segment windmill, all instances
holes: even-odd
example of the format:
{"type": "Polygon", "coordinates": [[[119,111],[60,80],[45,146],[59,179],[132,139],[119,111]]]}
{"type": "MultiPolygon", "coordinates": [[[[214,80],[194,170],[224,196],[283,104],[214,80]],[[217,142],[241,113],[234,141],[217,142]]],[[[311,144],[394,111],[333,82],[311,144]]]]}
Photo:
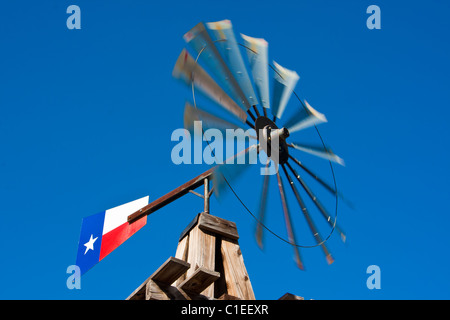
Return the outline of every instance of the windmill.
{"type": "MultiPolygon", "coordinates": [[[[308,154],[325,159],[329,162],[335,183],[332,162],[344,165],[343,160],[326,147],[316,125],[327,122],[326,117],[297,96],[294,90],[299,78],[296,72],[288,69],[275,62],[268,64],[268,44],[265,40],[242,35],[242,43],[237,42],[230,20],[209,23],[199,23],[183,36],[190,49],[184,48],[175,63],[172,75],[192,89],[192,102],[186,102],[184,113],[184,125],[186,130],[195,133],[196,122],[200,120],[206,130],[211,128],[223,131],[245,129],[250,130],[250,146],[229,157],[231,164],[227,161],[211,168],[175,189],[150,203],[146,197],[87,218],[83,222],[79,245],[77,264],[83,264],[83,273],[121,244],[146,224],[147,216],[188,193],[196,194],[204,200],[203,212],[196,216],[180,236],[176,256],[169,259],[131,295],[129,299],[153,298],[157,299],[186,298],[186,292],[194,293],[196,298],[227,296],[254,300],[254,295],[246,272],[238,242],[237,226],[232,222],[210,215],[210,198],[213,192],[219,197],[224,190],[230,189],[255,219],[255,234],[258,245],[262,247],[264,229],[293,246],[296,264],[301,269],[305,269],[298,248],[321,246],[329,265],[334,261],[325,243],[333,231],[337,231],[345,242],[345,234],[337,224],[337,199],[343,197],[334,186],[316,174],[298,158],[297,154],[308,154]],[[239,197],[231,183],[248,169],[251,155],[263,156],[264,162],[263,174],[252,178],[257,184],[261,191],[257,214],[253,214],[239,197]],[[280,202],[277,207],[282,214],[288,238],[281,236],[268,225],[266,215],[267,199],[273,193],[278,193],[280,202]],[[315,245],[302,245],[297,241],[288,202],[298,203],[299,211],[315,240],[315,245]],[[336,199],[336,215],[332,216],[306,181],[304,174],[336,199]],[[315,128],[322,145],[314,145],[293,141],[295,135],[310,127],[315,128]],[[309,199],[313,207],[320,213],[329,229],[328,236],[322,239],[305,199],[309,199]],[[299,104],[289,117],[285,117],[289,100],[293,94],[299,104]],[[219,114],[201,108],[196,104],[203,98],[219,114]],[[271,175],[276,176],[277,188],[270,188],[271,175]],[[203,185],[203,195],[193,191],[203,185]],[[274,74],[269,82],[269,70],[274,74]],[[217,272],[218,264],[221,271],[217,272]]],[[[282,297],[293,298],[288,294],[282,297]]]]}
{"type": "MultiPolygon", "coordinates": [[[[184,117],[185,128],[192,132],[196,121],[201,121],[204,128],[217,128],[222,130],[240,128],[249,128],[255,130],[256,136],[252,145],[238,156],[243,157],[252,149],[267,154],[267,168],[273,165],[281,168],[276,173],[276,177],[282,210],[288,238],[287,242],[293,245],[296,263],[300,269],[305,269],[300,256],[299,247],[321,246],[329,265],[334,261],[325,243],[333,231],[337,231],[345,242],[345,234],[332,216],[303,178],[303,173],[314,179],[319,185],[334,196],[343,198],[337,189],[316,174],[299,159],[296,153],[306,153],[328,160],[332,171],[331,161],[344,166],[344,161],[325,145],[319,133],[322,145],[313,145],[295,142],[295,137],[300,131],[314,126],[319,134],[316,125],[327,122],[326,117],[311,106],[308,102],[300,100],[294,89],[299,79],[297,72],[288,69],[275,62],[271,66],[268,62],[268,44],[264,39],[256,38],[241,34],[243,43],[237,42],[230,20],[225,20],[217,22],[200,23],[183,36],[193,54],[184,48],[179,56],[173,71],[173,76],[192,88],[194,104],[186,102],[184,117]],[[310,246],[302,246],[297,243],[288,203],[288,191],[285,186],[286,181],[317,244],[310,246]],[[304,197],[309,198],[315,208],[323,217],[331,230],[326,239],[322,238],[305,202],[304,197]],[[220,108],[235,121],[229,121],[208,111],[202,109],[196,104],[198,92],[206,96],[213,106],[220,108]],[[292,94],[301,104],[285,121],[284,117],[292,94]],[[269,70],[273,71],[272,98],[270,100],[269,70]],[[275,137],[279,141],[277,150],[272,150],[270,146],[275,137]],[[280,121],[284,126],[277,125],[280,121]]],[[[268,194],[274,192],[269,187],[270,173],[263,176],[258,214],[253,216],[256,220],[256,239],[261,248],[264,229],[271,230],[264,224],[268,194]]],[[[230,165],[223,164],[216,167],[213,179],[216,193],[224,186],[232,188],[230,182],[244,170],[234,163],[230,165]]]]}

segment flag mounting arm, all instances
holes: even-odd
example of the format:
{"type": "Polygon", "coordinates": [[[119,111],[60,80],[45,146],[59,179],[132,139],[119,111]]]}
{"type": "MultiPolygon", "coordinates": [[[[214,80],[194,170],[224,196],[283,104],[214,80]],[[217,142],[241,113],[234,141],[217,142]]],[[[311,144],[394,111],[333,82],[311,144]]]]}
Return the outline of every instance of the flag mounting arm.
{"type": "Polygon", "coordinates": [[[193,190],[203,185],[205,186],[204,203],[206,213],[209,213],[209,199],[211,194],[209,190],[209,179],[211,178],[214,171],[215,167],[213,167],[191,180],[187,182],[168,193],[156,200],[150,203],[141,209],[128,216],[127,221],[131,223],[163,207],[188,193],[193,190]]]}

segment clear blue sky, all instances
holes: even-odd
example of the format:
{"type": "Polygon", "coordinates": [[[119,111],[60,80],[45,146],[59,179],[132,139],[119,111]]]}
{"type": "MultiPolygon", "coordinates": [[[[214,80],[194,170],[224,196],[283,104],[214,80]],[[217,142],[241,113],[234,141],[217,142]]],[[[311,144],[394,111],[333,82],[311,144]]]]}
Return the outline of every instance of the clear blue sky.
{"type": "MultiPolygon", "coordinates": [[[[236,32],[264,38],[269,42],[269,57],[301,75],[296,91],[329,119],[329,123],[319,127],[324,139],[346,162],[346,167],[335,166],[338,186],[355,204],[356,210],[339,205],[339,222],[347,233],[348,241],[343,245],[335,234],[328,244],[336,261],[329,267],[318,248],[302,250],[307,272],[296,269],[289,246],[268,235],[264,252],[258,249],[253,236],[254,221],[233,196],[211,203],[212,214],[237,222],[241,248],[257,299],[276,299],[287,292],[314,299],[450,299],[450,285],[448,248],[450,156],[448,147],[450,86],[449,3],[442,1],[228,1],[226,5],[221,1],[75,1],[4,2],[0,14],[0,206],[0,299],[124,299],[170,256],[174,255],[179,234],[202,208],[201,200],[190,194],[148,217],[148,225],[82,277],[81,290],[68,290],[66,268],[75,263],[81,218],[147,195],[153,200],[206,170],[207,165],[175,166],[170,159],[172,130],[183,126],[182,114],[184,103],[191,93],[171,78],[173,65],[184,44],[182,35],[200,21],[232,20],[236,32]],[[68,30],[66,8],[72,4],[80,5],[82,30],[68,30]],[[368,30],[366,8],[375,3],[381,8],[381,30],[368,30]],[[368,290],[366,268],[377,264],[381,270],[381,290],[368,290]]],[[[258,192],[259,180],[241,180],[237,184],[258,192]]],[[[268,214],[281,216],[280,206],[272,202],[268,214]]],[[[242,196],[254,210],[251,194],[243,191],[242,196]]]]}

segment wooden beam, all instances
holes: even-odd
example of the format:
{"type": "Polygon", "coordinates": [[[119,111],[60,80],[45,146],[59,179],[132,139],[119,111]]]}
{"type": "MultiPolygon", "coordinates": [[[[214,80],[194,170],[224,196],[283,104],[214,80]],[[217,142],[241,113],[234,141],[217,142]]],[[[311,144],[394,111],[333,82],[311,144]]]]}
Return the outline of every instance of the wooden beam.
{"type": "Polygon", "coordinates": [[[212,300],[211,298],[200,294],[189,292],[184,291],[180,288],[173,286],[167,285],[150,280],[146,285],[145,296],[145,300],[212,300]]]}
{"type": "Polygon", "coordinates": [[[246,269],[238,242],[235,240],[222,239],[221,244],[221,251],[223,260],[224,274],[227,286],[227,290],[229,295],[235,296],[243,300],[255,300],[253,289],[248,275],[246,269]]]}
{"type": "MultiPolygon", "coordinates": [[[[199,267],[204,268],[208,270],[215,270],[215,244],[216,238],[210,232],[199,229],[198,224],[190,230],[189,235],[187,261],[191,264],[191,268],[187,271],[186,276],[188,279],[199,267]]],[[[211,285],[201,294],[212,297],[214,296],[214,285],[211,285]]]]}
{"type": "Polygon", "coordinates": [[[190,264],[183,260],[172,257],[170,257],[166,262],[157,269],[150,278],[154,281],[170,285],[174,282],[190,268],[190,264]]]}
{"type": "MultiPolygon", "coordinates": [[[[187,261],[188,255],[189,240],[189,236],[187,235],[179,241],[176,252],[175,257],[182,260],[187,261]]],[[[186,277],[186,273],[177,279],[177,280],[174,285],[177,286],[184,281],[186,277]]]]}
{"type": "Polygon", "coordinates": [[[127,220],[130,223],[161,208],[179,198],[193,190],[204,184],[204,179],[210,178],[214,172],[215,166],[191,180],[187,182],[175,189],[156,200],[139,210],[128,216],[127,220]]]}
{"type": "Polygon", "coordinates": [[[199,217],[199,221],[198,222],[199,228],[203,230],[208,231],[214,234],[215,233],[234,240],[238,240],[239,236],[237,230],[236,223],[208,214],[201,213],[199,217]]]}
{"type": "Polygon", "coordinates": [[[151,280],[146,284],[145,299],[148,300],[190,300],[190,298],[183,292],[177,288],[173,286],[160,283],[151,280]]]}
{"type": "Polygon", "coordinates": [[[220,273],[201,267],[185,279],[179,286],[182,290],[198,294],[205,290],[212,284],[220,277],[220,273]]]}
{"type": "Polygon", "coordinates": [[[185,261],[172,257],[171,257],[163,263],[156,271],[125,299],[128,300],[144,300],[146,293],[146,287],[147,283],[151,280],[155,280],[162,284],[166,284],[170,285],[186,272],[189,268],[190,264],[185,261]]]}

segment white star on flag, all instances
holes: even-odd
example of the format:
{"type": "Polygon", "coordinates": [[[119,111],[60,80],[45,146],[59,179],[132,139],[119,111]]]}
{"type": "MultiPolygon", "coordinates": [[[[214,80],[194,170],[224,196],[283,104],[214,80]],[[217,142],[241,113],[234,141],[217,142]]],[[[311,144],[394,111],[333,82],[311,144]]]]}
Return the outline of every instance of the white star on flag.
{"type": "Polygon", "coordinates": [[[94,246],[93,246],[95,241],[99,238],[97,237],[93,239],[93,234],[91,234],[90,239],[87,243],[84,244],[85,247],[86,245],[86,249],[84,254],[85,254],[89,251],[87,250],[93,250],[94,252],[94,246]]]}

